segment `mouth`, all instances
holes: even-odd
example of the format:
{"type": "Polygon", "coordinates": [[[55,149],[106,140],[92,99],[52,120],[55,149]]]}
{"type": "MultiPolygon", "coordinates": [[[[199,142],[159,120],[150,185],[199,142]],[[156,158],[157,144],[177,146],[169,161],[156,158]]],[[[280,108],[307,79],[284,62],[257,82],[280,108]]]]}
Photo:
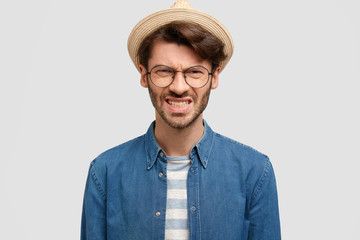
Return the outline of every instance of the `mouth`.
{"type": "Polygon", "coordinates": [[[191,106],[192,100],[190,99],[185,98],[179,99],[173,98],[169,98],[165,100],[167,104],[169,110],[173,112],[182,113],[184,113],[189,110],[190,106],[191,106]]]}
{"type": "Polygon", "coordinates": [[[188,106],[190,103],[190,101],[181,101],[167,100],[167,103],[173,107],[178,108],[182,108],[188,106]]]}

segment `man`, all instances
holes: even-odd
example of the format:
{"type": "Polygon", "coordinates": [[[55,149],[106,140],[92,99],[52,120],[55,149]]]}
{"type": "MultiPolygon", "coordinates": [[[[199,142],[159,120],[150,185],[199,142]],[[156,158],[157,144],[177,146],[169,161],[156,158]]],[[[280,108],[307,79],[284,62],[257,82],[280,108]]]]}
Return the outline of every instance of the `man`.
{"type": "Polygon", "coordinates": [[[207,105],[211,90],[218,86],[219,75],[232,55],[233,47],[230,35],[221,23],[209,15],[192,9],[187,1],[179,0],[172,8],[158,12],[147,17],[137,24],[130,35],[128,42],[129,53],[141,76],[140,84],[148,89],[156,115],[146,134],[107,151],[99,156],[91,163],[85,191],[82,222],[81,239],[137,239],[141,240],[152,239],[253,239],[280,239],[280,229],[275,178],[271,164],[266,156],[244,145],[213,132],[203,119],[203,112],[207,105]]]}

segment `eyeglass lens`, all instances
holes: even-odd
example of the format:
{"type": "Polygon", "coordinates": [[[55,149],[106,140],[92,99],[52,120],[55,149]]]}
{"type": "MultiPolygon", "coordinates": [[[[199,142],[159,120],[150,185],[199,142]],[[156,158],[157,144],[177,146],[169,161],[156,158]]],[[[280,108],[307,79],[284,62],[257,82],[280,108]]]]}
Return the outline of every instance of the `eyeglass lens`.
{"type": "Polygon", "coordinates": [[[167,66],[162,65],[158,65],[151,69],[150,74],[151,81],[157,86],[160,87],[165,87],[171,84],[173,81],[177,72],[183,72],[186,81],[188,85],[195,88],[199,88],[205,86],[208,81],[209,77],[209,73],[207,69],[201,66],[194,66],[189,68],[184,71],[176,71],[173,69],[167,66]]]}

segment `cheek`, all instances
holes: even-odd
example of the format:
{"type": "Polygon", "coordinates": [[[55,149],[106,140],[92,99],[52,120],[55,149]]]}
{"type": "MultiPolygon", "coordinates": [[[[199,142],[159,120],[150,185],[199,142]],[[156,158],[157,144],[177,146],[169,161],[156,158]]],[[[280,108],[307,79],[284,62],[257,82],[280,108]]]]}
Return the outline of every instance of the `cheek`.
{"type": "Polygon", "coordinates": [[[205,104],[207,104],[208,101],[210,96],[211,90],[211,86],[210,86],[206,89],[202,89],[201,95],[198,95],[199,100],[200,100],[202,105],[205,104]]]}
{"type": "Polygon", "coordinates": [[[198,99],[201,99],[205,97],[203,96],[206,96],[209,90],[210,89],[208,89],[204,87],[200,89],[195,89],[194,93],[198,99]]]}
{"type": "Polygon", "coordinates": [[[148,89],[151,99],[153,103],[161,103],[163,96],[160,94],[162,94],[161,91],[157,91],[155,90],[150,86],[149,85],[148,89]]]}

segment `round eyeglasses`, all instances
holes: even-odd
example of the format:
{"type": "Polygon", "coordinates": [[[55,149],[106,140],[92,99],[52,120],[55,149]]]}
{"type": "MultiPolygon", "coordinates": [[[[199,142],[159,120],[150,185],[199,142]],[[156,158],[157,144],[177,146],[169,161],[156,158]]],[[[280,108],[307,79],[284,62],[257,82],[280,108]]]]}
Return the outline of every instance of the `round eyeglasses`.
{"type": "Polygon", "coordinates": [[[150,79],[153,84],[158,87],[163,88],[167,87],[167,86],[171,85],[175,78],[175,74],[178,72],[183,72],[185,81],[188,85],[194,88],[201,88],[205,86],[208,82],[210,78],[213,74],[213,72],[209,72],[205,67],[201,66],[194,66],[190,67],[183,71],[176,71],[172,68],[168,66],[162,65],[156,65],[146,74],[150,75],[150,79]]]}

